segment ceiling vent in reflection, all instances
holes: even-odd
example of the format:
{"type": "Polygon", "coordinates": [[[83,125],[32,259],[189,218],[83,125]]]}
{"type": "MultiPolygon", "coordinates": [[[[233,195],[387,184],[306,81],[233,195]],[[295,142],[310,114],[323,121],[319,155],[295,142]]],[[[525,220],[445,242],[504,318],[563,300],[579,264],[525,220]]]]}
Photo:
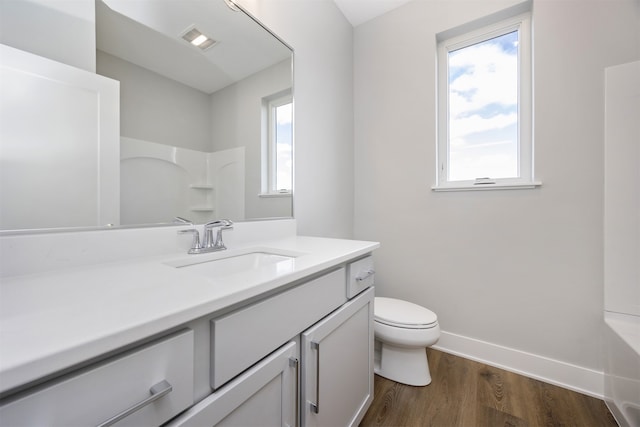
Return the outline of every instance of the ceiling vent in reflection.
{"type": "Polygon", "coordinates": [[[182,36],[182,38],[191,44],[199,48],[204,51],[212,47],[218,43],[218,42],[205,35],[196,28],[191,26],[182,36]]]}

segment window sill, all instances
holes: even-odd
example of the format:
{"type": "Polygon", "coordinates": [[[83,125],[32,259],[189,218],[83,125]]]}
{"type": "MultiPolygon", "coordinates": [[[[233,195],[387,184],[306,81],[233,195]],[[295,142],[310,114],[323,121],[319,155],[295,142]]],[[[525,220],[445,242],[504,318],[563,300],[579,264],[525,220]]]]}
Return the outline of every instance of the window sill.
{"type": "Polygon", "coordinates": [[[466,191],[476,191],[499,190],[508,190],[531,189],[539,188],[543,183],[536,181],[533,182],[525,183],[512,183],[478,184],[450,184],[438,186],[437,185],[432,187],[432,191],[439,192],[466,191]]]}
{"type": "Polygon", "coordinates": [[[289,191],[285,191],[287,192],[276,192],[262,193],[258,194],[258,197],[263,198],[274,198],[291,197],[293,192],[289,191]]]}

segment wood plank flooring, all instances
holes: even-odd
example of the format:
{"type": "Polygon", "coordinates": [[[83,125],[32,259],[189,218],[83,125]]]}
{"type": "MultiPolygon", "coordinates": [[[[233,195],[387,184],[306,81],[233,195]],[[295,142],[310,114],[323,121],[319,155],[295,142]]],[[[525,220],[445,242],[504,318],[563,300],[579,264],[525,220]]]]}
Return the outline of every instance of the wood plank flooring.
{"type": "Polygon", "coordinates": [[[466,359],[431,349],[427,349],[433,383],[425,387],[415,387],[399,384],[375,375],[375,399],[359,427],[381,426],[396,427],[431,426],[456,427],[528,427],[551,426],[601,427],[618,426],[603,401],[559,387],[466,359]]]}

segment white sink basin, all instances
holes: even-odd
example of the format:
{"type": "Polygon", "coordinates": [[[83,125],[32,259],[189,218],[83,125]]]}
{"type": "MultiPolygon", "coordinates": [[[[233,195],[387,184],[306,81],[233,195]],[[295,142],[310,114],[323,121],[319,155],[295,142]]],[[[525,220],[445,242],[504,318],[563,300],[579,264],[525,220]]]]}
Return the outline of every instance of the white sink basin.
{"type": "Polygon", "coordinates": [[[175,261],[167,262],[166,264],[176,268],[187,270],[191,273],[197,273],[211,278],[222,277],[245,272],[260,270],[266,273],[285,274],[293,271],[295,264],[295,258],[301,254],[261,248],[238,251],[226,251],[222,253],[195,255],[191,258],[187,258],[175,261]]]}

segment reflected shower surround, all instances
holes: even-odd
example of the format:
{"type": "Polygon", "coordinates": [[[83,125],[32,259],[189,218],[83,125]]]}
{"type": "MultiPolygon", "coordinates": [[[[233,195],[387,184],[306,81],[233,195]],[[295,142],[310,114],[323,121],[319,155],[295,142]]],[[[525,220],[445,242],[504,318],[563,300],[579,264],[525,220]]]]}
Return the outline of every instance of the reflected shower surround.
{"type": "Polygon", "coordinates": [[[195,223],[204,223],[221,217],[244,218],[245,152],[243,147],[209,153],[130,138],[121,137],[121,225],[148,223],[164,223],[176,216],[188,218],[195,223]]]}

